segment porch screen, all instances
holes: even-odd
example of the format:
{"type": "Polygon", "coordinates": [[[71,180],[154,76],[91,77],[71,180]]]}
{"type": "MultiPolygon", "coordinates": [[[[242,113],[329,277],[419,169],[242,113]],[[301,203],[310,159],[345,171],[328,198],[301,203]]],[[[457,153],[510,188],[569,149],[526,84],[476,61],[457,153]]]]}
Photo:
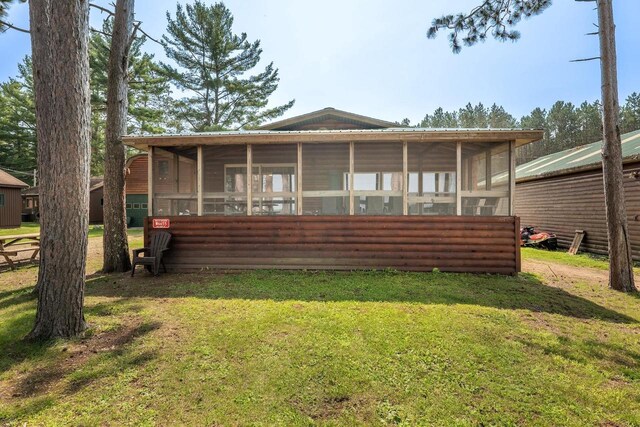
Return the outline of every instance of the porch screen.
{"type": "Polygon", "coordinates": [[[495,215],[509,215],[510,164],[509,149],[509,143],[475,143],[475,144],[462,144],[462,215],[488,216],[495,215]]]}
{"type": "Polygon", "coordinates": [[[203,146],[203,215],[247,215],[247,167],[246,162],[247,148],[243,145],[228,145],[224,146],[203,146]]]}
{"type": "Polygon", "coordinates": [[[252,149],[253,153],[252,158],[252,215],[296,215],[296,186],[297,144],[283,144],[281,145],[254,145],[252,149]]]}
{"type": "Polygon", "coordinates": [[[349,171],[349,144],[302,144],[302,180],[303,198],[302,209],[304,215],[349,215],[349,192],[344,177],[349,171]]]}
{"type": "Polygon", "coordinates": [[[456,167],[456,142],[434,142],[430,143],[408,143],[408,214],[413,215],[456,215],[456,182],[457,178],[456,167]]]}
{"type": "MultiPolygon", "coordinates": [[[[353,201],[355,215],[402,215],[403,211],[403,176],[403,147],[401,142],[396,143],[356,143],[354,147],[354,172],[353,183],[354,197],[353,201]]],[[[345,185],[349,189],[347,177],[345,177],[345,185]]]]}
{"type": "Polygon", "coordinates": [[[181,149],[179,152],[172,152],[155,147],[153,151],[153,213],[158,216],[187,215],[197,215],[197,152],[195,147],[181,149]]]}

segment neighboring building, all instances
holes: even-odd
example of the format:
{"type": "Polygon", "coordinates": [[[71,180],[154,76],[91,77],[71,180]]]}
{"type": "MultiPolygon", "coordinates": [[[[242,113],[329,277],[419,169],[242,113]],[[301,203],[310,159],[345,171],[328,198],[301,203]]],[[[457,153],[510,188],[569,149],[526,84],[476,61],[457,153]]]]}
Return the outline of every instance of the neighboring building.
{"type": "Polygon", "coordinates": [[[519,223],[513,212],[515,181],[515,147],[543,138],[540,130],[502,129],[430,129],[401,127],[397,124],[330,108],[265,125],[259,130],[137,136],[126,136],[122,139],[129,145],[148,152],[149,217],[145,218],[145,242],[159,228],[166,228],[173,234],[171,248],[164,259],[169,270],[190,271],[206,268],[237,269],[262,268],[299,269],[372,269],[387,268],[418,271],[452,271],[514,274],[520,270],[519,223]]]}
{"type": "Polygon", "coordinates": [[[147,153],[133,156],[129,158],[126,164],[126,176],[125,180],[126,200],[127,223],[129,227],[143,227],[144,221],[148,214],[147,197],[148,180],[147,175],[147,153]]]}
{"type": "MultiPolygon", "coordinates": [[[[92,177],[90,181],[90,194],[89,217],[90,224],[99,224],[103,223],[103,177],[92,177]]],[[[39,187],[34,187],[28,188],[22,191],[22,213],[29,215],[31,221],[38,221],[39,217],[39,187]]]]}
{"type": "Polygon", "coordinates": [[[21,189],[28,187],[27,184],[11,175],[3,170],[0,169],[0,228],[15,228],[20,226],[21,222],[21,206],[22,208],[21,193],[21,189]]]}
{"type": "MultiPolygon", "coordinates": [[[[581,246],[581,250],[601,254],[608,254],[606,215],[604,195],[601,152],[602,140],[594,143],[574,148],[545,156],[517,167],[516,172],[516,192],[515,211],[523,225],[532,225],[557,234],[559,245],[565,247],[570,246],[576,230],[585,230],[586,234],[581,246]]],[[[634,259],[640,261],[640,130],[621,135],[623,153],[625,202],[632,250],[634,259]]]]}

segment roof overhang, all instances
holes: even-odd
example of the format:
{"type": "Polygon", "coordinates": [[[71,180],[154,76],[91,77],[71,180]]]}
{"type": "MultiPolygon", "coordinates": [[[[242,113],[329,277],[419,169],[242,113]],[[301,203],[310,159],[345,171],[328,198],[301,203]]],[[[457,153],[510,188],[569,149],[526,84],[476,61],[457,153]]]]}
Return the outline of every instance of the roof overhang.
{"type": "Polygon", "coordinates": [[[410,128],[394,128],[394,129],[287,131],[235,131],[202,133],[145,135],[141,136],[129,135],[123,137],[124,144],[146,151],[150,146],[163,147],[195,146],[200,145],[235,145],[258,144],[274,145],[279,144],[288,144],[300,142],[308,143],[369,142],[461,142],[465,143],[482,142],[508,142],[513,141],[519,146],[540,140],[543,136],[543,130],[523,129],[432,129],[410,128]]]}

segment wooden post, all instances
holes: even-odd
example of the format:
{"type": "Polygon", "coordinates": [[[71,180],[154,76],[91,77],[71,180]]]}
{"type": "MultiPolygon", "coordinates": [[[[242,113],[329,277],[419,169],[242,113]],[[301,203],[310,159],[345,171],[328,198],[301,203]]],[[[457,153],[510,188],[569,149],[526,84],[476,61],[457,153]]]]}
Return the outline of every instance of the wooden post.
{"type": "Polygon", "coordinates": [[[492,186],[492,181],[491,183],[492,175],[492,166],[491,162],[492,160],[491,149],[490,149],[486,151],[485,170],[486,168],[485,175],[485,190],[490,191],[492,186]]]}
{"type": "Polygon", "coordinates": [[[203,216],[203,146],[199,145],[197,148],[197,212],[198,216],[203,216]]]}
{"type": "Polygon", "coordinates": [[[403,215],[408,215],[408,146],[406,141],[403,141],[403,170],[402,187],[403,193],[402,197],[403,203],[403,215]]]}
{"type": "Polygon", "coordinates": [[[515,216],[515,195],[516,173],[516,158],[515,151],[516,147],[515,145],[515,141],[511,141],[509,151],[509,163],[510,167],[509,172],[509,216],[515,216]]]}
{"type": "Polygon", "coordinates": [[[147,191],[148,195],[148,216],[153,216],[153,200],[154,196],[153,187],[153,164],[154,160],[153,155],[154,151],[154,147],[150,146],[149,148],[147,161],[148,165],[148,187],[147,191]]]}
{"type": "Polygon", "coordinates": [[[355,212],[354,191],[354,148],[354,142],[349,142],[349,181],[348,185],[349,189],[349,214],[354,216],[355,212]]]}
{"type": "Polygon", "coordinates": [[[296,211],[297,215],[302,215],[303,211],[302,200],[302,143],[298,141],[297,146],[297,162],[296,185],[297,200],[296,207],[296,211]]]}
{"type": "Polygon", "coordinates": [[[462,182],[462,143],[457,141],[456,152],[456,215],[462,215],[462,196],[461,192],[462,182]]]}
{"type": "Polygon", "coordinates": [[[252,216],[252,181],[253,183],[252,176],[252,144],[247,144],[246,162],[247,166],[247,181],[246,186],[247,208],[247,216],[252,216]]]}

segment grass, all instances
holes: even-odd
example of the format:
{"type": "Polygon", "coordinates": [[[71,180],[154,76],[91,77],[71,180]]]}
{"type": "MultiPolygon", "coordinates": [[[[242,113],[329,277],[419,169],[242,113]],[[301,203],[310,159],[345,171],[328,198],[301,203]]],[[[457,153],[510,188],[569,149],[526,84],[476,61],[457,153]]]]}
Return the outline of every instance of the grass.
{"type": "MultiPolygon", "coordinates": [[[[4,229],[0,229],[0,236],[15,235],[38,233],[40,232],[40,227],[39,223],[22,222],[19,228],[4,229]]],[[[102,225],[91,225],[89,229],[89,237],[102,237],[104,230],[102,225]]],[[[141,229],[128,230],[130,235],[141,236],[144,230],[141,229]]]]}
{"type": "MultiPolygon", "coordinates": [[[[524,273],[519,277],[435,273],[361,272],[353,273],[260,271],[235,274],[147,275],[99,275],[90,261],[85,313],[91,328],[84,339],[37,344],[21,341],[33,323],[35,303],[29,292],[38,270],[32,267],[0,275],[0,349],[0,392],[0,424],[23,425],[388,425],[640,425],[640,298],[611,291],[596,282],[556,283],[551,287],[545,278],[524,273]]],[[[142,243],[139,237],[132,238],[132,247],[142,243]]]]}
{"type": "MultiPolygon", "coordinates": [[[[609,262],[606,257],[587,253],[579,253],[575,255],[571,255],[561,250],[555,251],[550,251],[542,249],[530,248],[522,248],[522,257],[535,260],[552,262],[577,267],[584,267],[602,270],[608,270],[609,266],[609,262]]],[[[640,272],[640,268],[635,268],[636,272],[640,272]]]]}

